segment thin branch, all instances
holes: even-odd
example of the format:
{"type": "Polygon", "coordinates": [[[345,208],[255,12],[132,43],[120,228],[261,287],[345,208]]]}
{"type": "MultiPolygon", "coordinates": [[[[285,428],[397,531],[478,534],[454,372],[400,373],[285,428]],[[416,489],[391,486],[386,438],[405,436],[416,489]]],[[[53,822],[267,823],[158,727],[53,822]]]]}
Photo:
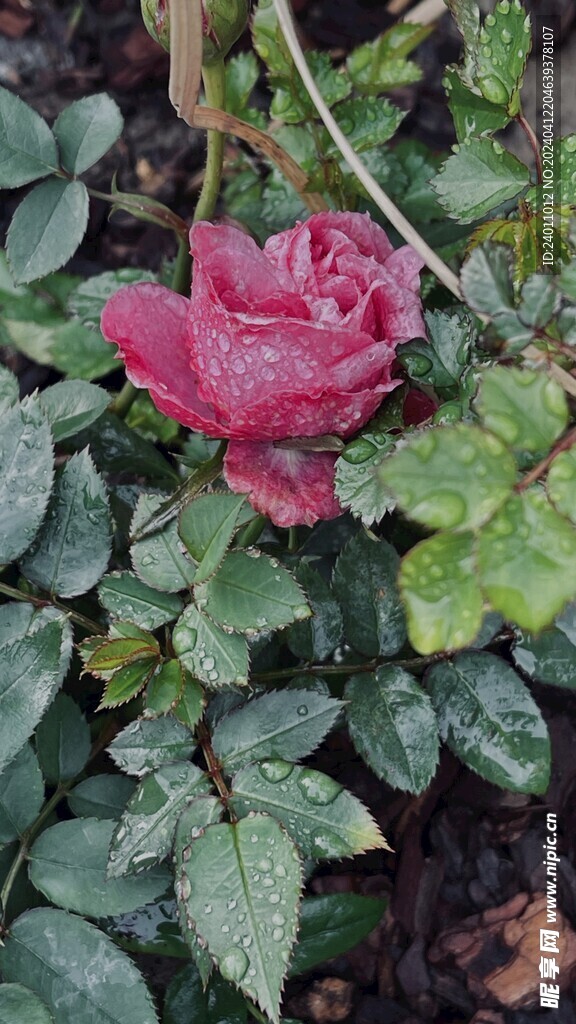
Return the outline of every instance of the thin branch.
{"type": "Polygon", "coordinates": [[[526,135],[528,139],[534,155],[537,174],[537,181],[538,185],[542,185],[542,162],[540,144],[538,139],[532,127],[522,113],[518,113],[515,119],[526,135]]]}
{"type": "Polygon", "coordinates": [[[385,193],[360,160],[336,122],[321,95],[306,62],[302,49],[296,35],[290,11],[286,0],[273,0],[282,31],[294,62],[322,121],[342,155],[377,206],[401,235],[422,257],[427,266],[450,291],[460,300],[461,294],[458,279],[454,273],[430,247],[385,193]]]}
{"type": "Polygon", "coordinates": [[[560,453],[568,450],[576,445],[576,427],[567,433],[539,463],[529,471],[515,487],[516,493],[521,493],[527,489],[547,472],[552,462],[560,453]]]}
{"type": "Polygon", "coordinates": [[[102,626],[80,613],[75,611],[62,602],[55,598],[42,598],[29,594],[24,593],[16,588],[4,583],[0,583],[0,593],[14,600],[29,603],[38,608],[53,607],[62,612],[73,622],[85,629],[92,635],[106,635],[106,630],[102,626]]]}

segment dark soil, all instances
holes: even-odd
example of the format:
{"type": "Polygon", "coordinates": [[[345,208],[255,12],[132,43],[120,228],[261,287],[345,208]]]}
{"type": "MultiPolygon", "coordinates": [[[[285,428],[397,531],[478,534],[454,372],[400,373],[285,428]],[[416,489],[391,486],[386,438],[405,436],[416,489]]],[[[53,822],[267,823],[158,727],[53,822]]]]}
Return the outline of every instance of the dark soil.
{"type": "MultiPolygon", "coordinates": [[[[363,765],[343,733],[334,735],[314,761],[365,800],[396,853],[375,853],[323,868],[310,884],[312,893],[352,891],[389,898],[389,907],[379,927],[358,948],[287,985],[286,1015],[320,1024],[545,1024],[576,1024],[574,989],[569,988],[576,960],[576,698],[548,686],[537,694],[551,730],[554,755],[553,781],[544,799],[500,792],[444,753],[434,782],[421,797],[409,797],[384,785],[363,765]],[[533,919],[542,904],[545,881],[542,849],[546,811],[556,811],[559,825],[559,928],[567,961],[559,980],[563,989],[559,1011],[537,1009],[540,983],[538,926],[533,919]]],[[[108,192],[114,170],[123,191],[141,191],[164,202],[190,221],[201,179],[204,137],[176,119],[167,98],[168,58],[144,31],[135,0],[84,0],[80,3],[18,0],[5,0],[0,8],[0,83],[12,88],[50,120],[72,101],[92,92],[109,91],[121,106],[127,125],[121,142],[88,174],[88,184],[108,192]]],[[[161,259],[174,254],[171,234],[118,213],[109,221],[109,206],[93,200],[88,235],[69,269],[88,275],[120,266],[157,268],[161,259]]],[[[412,111],[402,129],[440,150],[454,141],[440,82],[442,65],[457,58],[459,41],[449,22],[419,52],[426,79],[395,100],[412,111]]],[[[299,5],[303,35],[313,44],[340,53],[387,27],[393,20],[379,0],[303,1],[299,5]]],[[[162,963],[144,956],[140,964],[158,990],[181,962],[162,963]]],[[[8,198],[0,215],[0,229],[5,229],[21,193],[8,198]]],[[[566,14],[567,34],[572,2],[557,2],[566,14]]],[[[29,388],[39,383],[31,374],[29,388]]]]}

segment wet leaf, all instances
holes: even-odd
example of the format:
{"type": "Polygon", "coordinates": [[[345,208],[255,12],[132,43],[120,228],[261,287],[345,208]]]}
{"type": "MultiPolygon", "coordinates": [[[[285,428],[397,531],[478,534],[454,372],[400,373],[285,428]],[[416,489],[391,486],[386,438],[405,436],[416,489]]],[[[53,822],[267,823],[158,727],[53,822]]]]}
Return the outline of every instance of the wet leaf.
{"type": "Polygon", "coordinates": [[[135,790],[136,784],[133,780],[121,775],[99,774],[83,780],[71,790],[67,797],[69,808],[76,817],[119,820],[129,799],[135,790]]]}
{"type": "Polygon", "coordinates": [[[318,693],[298,689],[269,692],[256,697],[224,716],[218,723],[213,733],[212,742],[214,751],[228,773],[234,772],[250,762],[279,757],[296,761],[308,756],[322,741],[333,725],[342,706],[341,702],[318,693]]]}
{"type": "Polygon", "coordinates": [[[163,896],[153,902],[128,913],[115,915],[100,922],[100,926],[114,939],[115,943],[127,952],[165,957],[190,959],[190,952],[181,933],[175,898],[163,896]]]}
{"type": "Polygon", "coordinates": [[[375,899],[349,892],[304,897],[301,905],[299,934],[289,973],[293,976],[303,973],[330,959],[343,954],[363,940],[378,924],[386,907],[385,900],[375,899]]]}
{"type": "Polygon", "coordinates": [[[374,772],[391,786],[417,794],[427,787],[436,771],[439,751],[437,720],[429,698],[412,675],[398,667],[382,666],[375,673],[352,676],[346,685],[344,696],[349,703],[346,710],[349,730],[355,747],[374,772]]]}
{"type": "Polygon", "coordinates": [[[213,795],[203,795],[194,799],[185,807],[178,820],[174,842],[174,869],[178,899],[177,903],[181,932],[188,947],[201,977],[203,988],[207,986],[212,970],[212,961],[204,941],[200,942],[194,922],[189,913],[187,906],[178,891],[178,881],[182,876],[184,864],[189,857],[191,842],[198,837],[207,826],[220,821],[223,811],[223,805],[220,799],[213,795]]]}
{"type": "Polygon", "coordinates": [[[117,707],[133,699],[147,686],[157,667],[159,660],[157,656],[143,658],[130,664],[126,664],[116,670],[108,680],[98,709],[117,707]]]}
{"type": "Polygon", "coordinates": [[[113,618],[132,622],[146,630],[154,630],[178,617],[182,610],[182,601],[177,595],[163,593],[151,588],[134,574],[128,571],[108,573],[97,586],[100,602],[113,618]]]}
{"type": "Polygon", "coordinates": [[[53,1019],[46,1005],[30,990],[19,984],[1,984],[0,989],[0,1018],[1,1024],[20,1024],[24,1021],[28,1024],[53,1024],[53,1019]]]}
{"type": "Polygon", "coordinates": [[[0,563],[8,563],[20,557],[33,541],[44,517],[50,496],[53,479],[53,458],[52,439],[46,418],[33,399],[29,398],[3,413],[2,441],[0,445],[0,519],[2,526],[0,537],[0,563]]]}
{"type": "Polygon", "coordinates": [[[543,793],[548,785],[550,770],[550,744],[546,727],[538,708],[520,677],[503,659],[486,652],[470,652],[459,655],[452,661],[435,665],[428,672],[426,678],[428,691],[437,714],[441,734],[452,751],[472,769],[497,786],[517,792],[543,793]]]}
{"type": "Polygon", "coordinates": [[[179,700],[174,709],[174,716],[189,729],[193,731],[203,713],[206,701],[204,690],[198,681],[192,677],[187,670],[181,668],[183,679],[182,688],[179,700]]]}
{"type": "Polygon", "coordinates": [[[178,661],[174,659],[163,663],[150,680],[146,694],[146,704],[147,712],[157,715],[166,714],[177,704],[182,694],[184,683],[184,670],[178,661]]]}
{"type": "Polygon", "coordinates": [[[440,533],[417,544],[402,559],[399,583],[407,611],[408,633],[411,645],[422,655],[469,646],[477,635],[482,621],[483,599],[476,575],[473,554],[474,536],[470,533],[440,533]]]}
{"type": "Polygon", "coordinates": [[[457,387],[468,363],[473,334],[473,330],[470,318],[465,314],[449,314],[442,311],[434,310],[424,313],[429,337],[428,341],[417,339],[401,346],[397,357],[413,380],[441,389],[457,387]]]}
{"type": "Polygon", "coordinates": [[[485,244],[476,247],[462,267],[460,281],[465,301],[473,310],[493,316],[514,313],[514,299],[511,275],[511,257],[508,248],[503,245],[485,244]]]}
{"type": "Polygon", "coordinates": [[[274,559],[263,554],[256,548],[245,551],[233,551],[228,554],[213,577],[195,588],[195,599],[198,607],[223,626],[247,633],[261,629],[275,629],[309,617],[311,613],[300,588],[288,571],[274,559]]]}
{"type": "Polygon", "coordinates": [[[94,926],[78,917],[59,910],[41,908],[26,912],[12,924],[9,936],[0,950],[0,969],[6,982],[18,982],[29,987],[45,1002],[58,1024],[79,1024],[83,1021],[106,1020],[107,1024],[159,1024],[151,996],[139,972],[130,959],[94,926]],[[101,984],[104,976],[107,984],[101,984]]]}
{"type": "Polygon", "coordinates": [[[505,104],[513,116],[519,111],[520,103],[518,95],[532,43],[530,20],[523,5],[507,0],[499,0],[492,12],[487,15],[479,32],[478,45],[475,53],[476,73],[476,82],[485,98],[493,104],[505,104]]]}
{"type": "Polygon", "coordinates": [[[75,437],[74,448],[80,448],[88,444],[95,463],[99,469],[111,473],[129,473],[131,477],[140,476],[159,482],[168,482],[172,485],[178,482],[177,474],[156,448],[151,443],[140,437],[119,418],[106,411],[98,421],[75,437]]]}
{"type": "Polygon", "coordinates": [[[412,519],[432,529],[474,530],[488,520],[504,502],[511,492],[516,480],[516,468],[513,460],[500,440],[490,433],[465,423],[427,430],[389,458],[380,471],[383,480],[396,496],[400,505],[412,519]]]}
{"type": "Polygon", "coordinates": [[[419,67],[411,61],[406,60],[407,55],[430,34],[430,27],[417,24],[399,23],[394,25],[372,42],[365,43],[355,48],[347,58],[346,66],[351,79],[356,89],[364,95],[375,96],[382,92],[418,81],[422,73],[419,67]]]}
{"type": "Polygon", "coordinates": [[[87,189],[83,182],[52,177],[34,188],[19,205],[12,219],[7,237],[7,253],[15,283],[27,283],[47,275],[63,266],[73,255],[83,238],[87,227],[89,206],[87,189]]]}
{"type": "Polygon", "coordinates": [[[301,866],[296,848],[276,820],[260,813],[233,824],[210,824],[202,834],[190,843],[188,859],[182,861],[177,887],[179,900],[183,905],[183,912],[192,919],[200,938],[204,940],[224,979],[236,985],[277,1024],[281,991],[296,933],[301,881],[301,866]],[[216,866],[222,863],[228,867],[224,875],[216,866]]]}
{"type": "Polygon", "coordinates": [[[89,453],[85,451],[71,457],[58,473],[46,516],[33,546],[22,561],[22,571],[30,580],[46,590],[64,597],[71,597],[84,593],[97,583],[107,567],[111,547],[110,534],[111,524],[105,485],[95,469],[89,453]]]}
{"type": "Polygon", "coordinates": [[[395,437],[382,431],[367,431],[348,444],[340,457],[336,460],[335,485],[335,492],[343,508],[348,508],[355,517],[360,518],[366,526],[370,526],[374,521],[378,521],[395,507],[395,500],[382,482],[378,470],[395,446],[395,437]]]}
{"type": "MultiPolygon", "coordinates": [[[[11,763],[6,766],[0,775],[0,845],[6,844],[16,840],[35,819],[44,801],[44,784],[37,757],[30,744],[26,743],[11,763]]],[[[0,1022],[2,1017],[0,1012],[0,1022]]]]}
{"type": "MultiPolygon", "coordinates": [[[[176,519],[164,528],[132,544],[131,556],[134,569],[139,578],[155,590],[174,593],[190,586],[194,579],[196,566],[185,551],[184,546],[178,535],[176,519]]],[[[131,525],[131,533],[134,534],[158,509],[166,500],[161,496],[149,494],[139,498],[131,525]]]]}
{"type": "Polygon", "coordinates": [[[547,477],[546,485],[549,499],[559,513],[569,519],[572,523],[576,524],[576,448],[572,448],[561,453],[555,457],[550,466],[547,477]]]}
{"type": "Polygon", "coordinates": [[[152,635],[145,634],[141,636],[124,636],[100,642],[93,648],[95,642],[92,638],[88,642],[87,650],[88,656],[85,662],[85,670],[97,676],[108,679],[108,674],[125,665],[146,659],[158,657],[160,653],[158,643],[152,635]]]}
{"type": "Polygon", "coordinates": [[[140,878],[106,878],[106,871],[109,848],[115,826],[113,822],[91,818],[81,818],[60,822],[44,831],[34,843],[29,853],[29,876],[35,886],[55,905],[93,919],[129,911],[153,901],[170,888],[171,874],[166,867],[155,867],[140,878]]]}
{"type": "Polygon", "coordinates": [[[91,746],[90,728],[84,716],[72,698],[65,694],[59,692],[36,729],[36,748],[41,768],[47,782],[54,784],[73,778],[81,772],[89,757],[91,746]]]}
{"type": "Polygon", "coordinates": [[[53,436],[56,442],[73,435],[98,419],[109,403],[109,395],[102,388],[84,381],[61,381],[45,389],[39,396],[40,404],[45,413],[50,424],[53,436]]]}
{"type": "MultiPolygon", "coordinates": [[[[386,99],[380,97],[364,96],[346,100],[335,107],[334,116],[340,128],[358,154],[372,148],[383,145],[395,134],[406,115],[404,111],[386,99]]],[[[329,156],[338,156],[339,149],[329,136],[323,151],[329,156]]]]}
{"type": "Polygon", "coordinates": [[[35,633],[4,642],[0,648],[0,770],[4,769],[14,758],[31,735],[54,696],[64,677],[68,659],[63,652],[69,653],[70,646],[69,625],[62,620],[46,621],[35,633]]]}
{"type": "Polygon", "coordinates": [[[204,772],[187,761],[162,766],[144,778],[129,801],[112,838],[108,868],[108,878],[115,878],[137,874],[160,862],[170,851],[178,818],[185,807],[194,797],[210,791],[210,783],[204,772]]]}
{"type": "Polygon", "coordinates": [[[287,635],[287,643],[289,648],[296,656],[305,660],[317,660],[322,661],[330,655],[341,641],[343,626],[342,614],[329,584],[311,564],[303,561],[294,570],[294,578],[302,587],[313,613],[312,617],[304,621],[293,624],[289,629],[287,635]]]}
{"type": "Polygon", "coordinates": [[[531,183],[528,167],[493,139],[475,138],[464,141],[447,160],[438,175],[433,179],[432,184],[441,204],[448,214],[462,223],[469,223],[485,216],[500,204],[517,196],[531,183]]]}
{"type": "Polygon", "coordinates": [[[47,124],[39,114],[12,92],[4,88],[0,89],[0,188],[14,188],[46,176],[56,170],[59,164],[56,142],[47,124]]]}
{"type": "Polygon", "coordinates": [[[53,131],[58,143],[63,167],[71,173],[79,175],[98,161],[111,147],[121,134],[124,122],[119,107],[111,97],[104,93],[84,97],[65,108],[56,119],[53,126],[53,131]]]}
{"type": "Polygon", "coordinates": [[[187,549],[198,564],[194,580],[196,584],[206,580],[215,572],[222,561],[233,536],[240,511],[245,502],[244,495],[226,494],[206,494],[198,497],[183,508],[180,514],[178,532],[187,549]]]}
{"type": "Polygon", "coordinates": [[[193,964],[189,964],[173,978],[167,990],[164,1011],[163,1024],[247,1024],[247,1009],[245,1001],[240,994],[216,976],[205,992],[198,970],[193,964]]]}
{"type": "Polygon", "coordinates": [[[4,415],[9,409],[17,404],[19,399],[19,385],[16,376],[6,367],[0,364],[0,412],[4,415]]]}
{"type": "Polygon", "coordinates": [[[371,537],[364,531],[359,531],[343,548],[336,563],[333,578],[333,590],[341,605],[346,639],[360,652],[369,656],[381,654],[391,656],[398,652],[404,644],[406,636],[405,621],[396,583],[400,559],[393,547],[385,541],[379,541],[371,537]]]}
{"type": "Polygon", "coordinates": [[[245,638],[232,632],[227,632],[202,613],[193,605],[188,605],[174,628],[172,640],[175,652],[184,666],[196,677],[209,686],[216,687],[223,685],[245,685],[248,680],[248,650],[245,638]]]}
{"type": "Polygon", "coordinates": [[[462,142],[471,137],[489,136],[494,132],[502,129],[508,124],[511,118],[504,106],[495,105],[473,91],[464,84],[457,68],[453,66],[446,66],[442,83],[447,93],[449,107],[454,123],[456,135],[458,142],[462,142]]]}
{"type": "Polygon", "coordinates": [[[250,812],[266,812],[281,821],[288,833],[300,848],[304,856],[319,859],[338,859],[376,848],[388,847],[371,815],[360,801],[329,776],[315,770],[293,765],[283,760],[266,760],[242,769],[233,779],[231,805],[238,814],[244,815],[250,812]]]}
{"type": "Polygon", "coordinates": [[[188,729],[169,716],[157,719],[139,719],[124,728],[115,738],[107,749],[115,764],[127,774],[139,776],[167,762],[186,761],[192,756],[195,745],[188,729]]]}
{"type": "Polygon", "coordinates": [[[476,408],[486,427],[509,447],[532,452],[546,451],[566,428],[568,420],[568,408],[565,394],[561,386],[546,373],[518,368],[495,366],[482,373],[479,395],[475,403],[476,408]]]}
{"type": "MultiPolygon", "coordinates": [[[[101,378],[118,369],[118,364],[115,360],[114,354],[99,332],[84,326],[76,321],[72,321],[60,323],[53,333],[53,341],[51,349],[51,358],[54,366],[67,377],[73,379],[77,378],[89,381],[101,378]]],[[[96,432],[102,424],[99,419],[96,432]]]]}
{"type": "Polygon", "coordinates": [[[551,506],[542,492],[532,489],[510,499],[495,516],[480,532],[477,544],[477,564],[481,585],[493,608],[498,611],[507,619],[532,632],[537,632],[550,624],[555,616],[576,593],[576,532],[551,506]]]}

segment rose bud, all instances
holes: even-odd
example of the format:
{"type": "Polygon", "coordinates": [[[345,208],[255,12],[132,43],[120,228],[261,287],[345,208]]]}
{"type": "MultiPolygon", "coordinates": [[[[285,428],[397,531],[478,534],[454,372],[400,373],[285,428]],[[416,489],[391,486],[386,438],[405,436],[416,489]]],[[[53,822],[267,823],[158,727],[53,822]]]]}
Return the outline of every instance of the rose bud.
{"type": "Polygon", "coordinates": [[[224,463],[224,476],[232,491],[249,494],[252,505],[282,527],[333,518],[341,512],[333,487],[336,453],[274,445],[287,439],[328,435],[350,438],[373,416],[384,396],[401,382],[390,375],[397,345],[425,334],[419,291],[420,256],[409,246],[394,250],[384,231],[365,214],[328,212],[316,214],[294,228],[270,237],[261,251],[252,238],[231,226],[198,222],[190,232],[194,271],[190,301],[158,284],[144,283],[121,288],[106,304],[101,321],[104,336],[118,345],[129,378],[137,387],[148,388],[158,409],[185,425],[213,437],[230,439],[224,463]]]}
{"type": "MultiPolygon", "coordinates": [[[[249,12],[249,0],[202,0],[202,29],[204,38],[203,49],[203,63],[208,64],[225,57],[232,46],[243,32],[247,24],[249,12]]],[[[166,50],[170,50],[169,0],[141,0],[141,10],[144,23],[150,35],[166,50]]]]}

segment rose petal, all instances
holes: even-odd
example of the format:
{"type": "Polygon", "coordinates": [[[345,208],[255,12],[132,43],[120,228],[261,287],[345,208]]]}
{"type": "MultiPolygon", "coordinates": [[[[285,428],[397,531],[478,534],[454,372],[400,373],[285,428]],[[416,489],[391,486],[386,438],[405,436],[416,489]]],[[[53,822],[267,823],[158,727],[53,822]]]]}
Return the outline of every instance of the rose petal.
{"type": "Polygon", "coordinates": [[[190,366],[190,351],[187,336],[187,318],[190,303],[186,298],[160,285],[152,283],[142,283],[122,288],[109,299],[104,308],[101,321],[102,332],[107,340],[118,345],[120,356],[124,359],[127,378],[138,388],[148,388],[152,399],[159,410],[182,424],[216,437],[226,436],[226,430],[219,421],[212,407],[201,401],[198,394],[197,379],[190,366]]]}
{"type": "Polygon", "coordinates": [[[280,449],[268,443],[242,442],[233,441],[229,444],[224,463],[224,476],[231,490],[238,493],[248,493],[250,501],[255,510],[266,515],[278,526],[285,527],[304,524],[310,526],[320,519],[333,519],[342,512],[334,493],[334,467],[336,455],[326,452],[319,453],[280,449]]]}
{"type": "Polygon", "coordinates": [[[373,415],[380,404],[384,395],[392,390],[401,382],[387,378],[373,388],[353,393],[341,391],[326,392],[314,397],[287,391],[274,393],[260,402],[240,409],[232,417],[228,431],[228,436],[238,439],[272,440],[300,436],[311,437],[334,433],[345,437],[357,431],[373,415]]]}

